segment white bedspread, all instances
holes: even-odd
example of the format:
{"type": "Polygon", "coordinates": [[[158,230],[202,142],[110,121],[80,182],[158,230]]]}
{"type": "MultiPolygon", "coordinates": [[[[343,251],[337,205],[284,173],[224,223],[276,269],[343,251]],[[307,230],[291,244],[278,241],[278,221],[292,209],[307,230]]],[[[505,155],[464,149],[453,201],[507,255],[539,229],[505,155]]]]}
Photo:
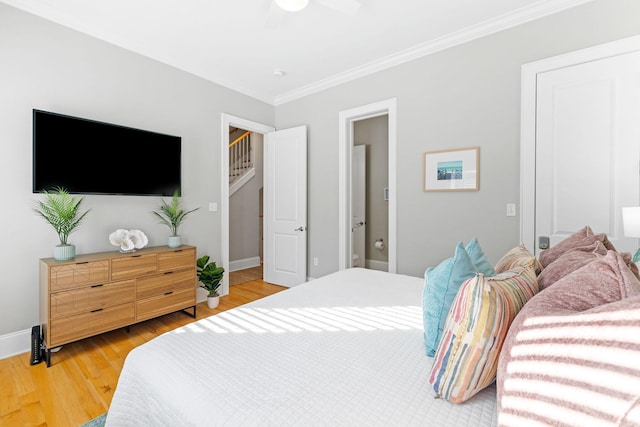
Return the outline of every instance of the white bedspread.
{"type": "Polygon", "coordinates": [[[351,269],[335,273],[226,312],[196,322],[160,336],[129,352],[107,418],[106,426],[456,426],[496,426],[495,387],[486,389],[464,404],[458,406],[436,398],[428,380],[432,359],[425,356],[421,304],[423,279],[371,270],[351,269]]]}

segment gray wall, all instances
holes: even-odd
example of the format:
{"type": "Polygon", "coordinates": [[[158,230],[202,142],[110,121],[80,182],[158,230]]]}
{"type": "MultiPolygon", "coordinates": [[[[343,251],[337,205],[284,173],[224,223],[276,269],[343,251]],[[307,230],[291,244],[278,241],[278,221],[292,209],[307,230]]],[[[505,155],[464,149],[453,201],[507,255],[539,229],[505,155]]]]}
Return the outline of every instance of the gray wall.
{"type": "MultiPolygon", "coordinates": [[[[168,66],[0,4],[0,162],[0,177],[4,190],[0,209],[4,246],[0,260],[0,295],[0,335],[27,329],[38,323],[38,258],[52,256],[58,238],[53,229],[32,211],[33,203],[38,196],[31,193],[31,116],[33,108],[41,109],[181,136],[183,147],[183,201],[186,207],[201,209],[189,216],[180,230],[184,243],[198,245],[199,256],[206,253],[220,260],[220,212],[208,212],[208,202],[220,202],[220,117],[223,112],[268,124],[274,123],[274,107],[168,66]]],[[[71,235],[70,242],[76,244],[78,253],[116,250],[108,241],[108,234],[118,228],[135,228],[143,230],[149,238],[149,246],[166,244],[169,229],[156,222],[150,212],[160,205],[157,197],[85,196],[85,205],[92,210],[78,230],[71,235]]],[[[114,172],[135,175],[135,162],[145,159],[127,159],[123,152],[122,161],[114,163],[114,172]]]]}
{"type": "Polygon", "coordinates": [[[338,115],[340,111],[395,97],[397,101],[398,151],[397,195],[398,207],[398,272],[421,277],[426,267],[435,265],[452,254],[457,241],[467,242],[476,235],[492,263],[496,262],[503,253],[519,243],[519,217],[505,217],[506,203],[519,203],[520,80],[522,64],[640,33],[640,2],[635,0],[598,0],[569,10],[506,30],[276,107],[276,127],[283,128],[304,124],[309,125],[309,258],[318,257],[319,266],[308,263],[310,276],[319,277],[337,270],[338,220],[338,115]],[[424,193],[422,183],[423,175],[422,153],[431,150],[480,146],[480,191],[460,193],[424,193]]]}
{"type": "Polygon", "coordinates": [[[389,202],[384,199],[384,188],[388,188],[388,115],[367,119],[354,122],[354,145],[366,145],[366,243],[365,252],[366,260],[388,262],[388,245],[381,250],[375,248],[374,244],[377,239],[382,238],[388,244],[388,212],[389,202]]]}
{"type": "Polygon", "coordinates": [[[229,206],[229,258],[230,262],[261,256],[260,226],[262,221],[260,207],[260,191],[263,186],[263,134],[251,133],[255,156],[255,176],[230,197],[229,206]]]}

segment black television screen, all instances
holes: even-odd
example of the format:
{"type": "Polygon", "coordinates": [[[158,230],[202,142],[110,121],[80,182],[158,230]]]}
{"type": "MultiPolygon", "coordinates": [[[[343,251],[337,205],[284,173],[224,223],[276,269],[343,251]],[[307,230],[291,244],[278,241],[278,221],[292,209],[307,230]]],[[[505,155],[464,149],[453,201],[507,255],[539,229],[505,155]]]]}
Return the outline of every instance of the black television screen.
{"type": "Polygon", "coordinates": [[[72,194],[99,194],[172,196],[175,191],[181,191],[181,137],[173,136],[34,109],[33,114],[33,193],[62,187],[72,194]]]}

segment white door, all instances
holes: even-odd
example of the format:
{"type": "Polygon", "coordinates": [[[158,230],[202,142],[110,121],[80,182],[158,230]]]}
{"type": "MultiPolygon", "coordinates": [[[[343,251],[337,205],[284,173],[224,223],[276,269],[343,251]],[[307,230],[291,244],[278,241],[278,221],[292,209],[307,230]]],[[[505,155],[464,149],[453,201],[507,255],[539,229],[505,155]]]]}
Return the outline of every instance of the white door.
{"type": "Polygon", "coordinates": [[[358,267],[365,268],[365,252],[366,230],[366,145],[357,145],[352,148],[352,221],[351,229],[353,258],[352,267],[358,267]]]}
{"type": "Polygon", "coordinates": [[[596,233],[606,233],[617,249],[634,252],[637,247],[637,239],[624,238],[621,216],[623,206],[639,206],[640,84],[640,53],[636,52],[588,62],[538,74],[536,115],[535,216],[536,255],[540,252],[540,237],[549,237],[551,246],[588,224],[596,233]]]}
{"type": "Polygon", "coordinates": [[[265,212],[264,233],[264,281],[271,283],[290,287],[306,282],[307,234],[307,126],[300,127],[277,131],[265,134],[264,147],[264,208],[265,212]]]}

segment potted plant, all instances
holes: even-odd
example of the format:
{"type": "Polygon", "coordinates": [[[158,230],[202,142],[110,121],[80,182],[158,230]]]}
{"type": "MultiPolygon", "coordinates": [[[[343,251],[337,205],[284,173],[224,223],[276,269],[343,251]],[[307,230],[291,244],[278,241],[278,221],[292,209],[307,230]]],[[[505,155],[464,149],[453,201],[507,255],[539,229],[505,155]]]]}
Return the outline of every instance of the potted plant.
{"type": "Polygon", "coordinates": [[[209,262],[210,256],[205,255],[196,260],[197,268],[197,275],[198,279],[201,284],[200,287],[208,291],[208,296],[207,300],[209,308],[216,308],[219,303],[219,296],[217,292],[218,289],[221,285],[221,281],[223,277],[224,270],[222,267],[218,267],[214,261],[209,262]]]}
{"type": "Polygon", "coordinates": [[[90,210],[87,210],[81,213],[79,208],[84,198],[78,198],[71,196],[65,188],[58,187],[50,191],[42,191],[46,199],[37,201],[37,206],[34,211],[52,225],[60,240],[60,244],[54,249],[54,258],[57,260],[69,260],[75,258],[75,245],[70,245],[68,242],[69,235],[78,227],[90,210]]]}
{"type": "Polygon", "coordinates": [[[182,245],[181,238],[178,234],[179,227],[187,215],[199,209],[199,208],[192,209],[187,211],[182,208],[179,196],[179,192],[176,190],[173,195],[172,199],[170,203],[166,203],[164,199],[162,199],[162,204],[159,209],[153,212],[159,219],[161,223],[167,225],[171,232],[171,234],[168,239],[168,247],[173,248],[179,247],[182,245]]]}

